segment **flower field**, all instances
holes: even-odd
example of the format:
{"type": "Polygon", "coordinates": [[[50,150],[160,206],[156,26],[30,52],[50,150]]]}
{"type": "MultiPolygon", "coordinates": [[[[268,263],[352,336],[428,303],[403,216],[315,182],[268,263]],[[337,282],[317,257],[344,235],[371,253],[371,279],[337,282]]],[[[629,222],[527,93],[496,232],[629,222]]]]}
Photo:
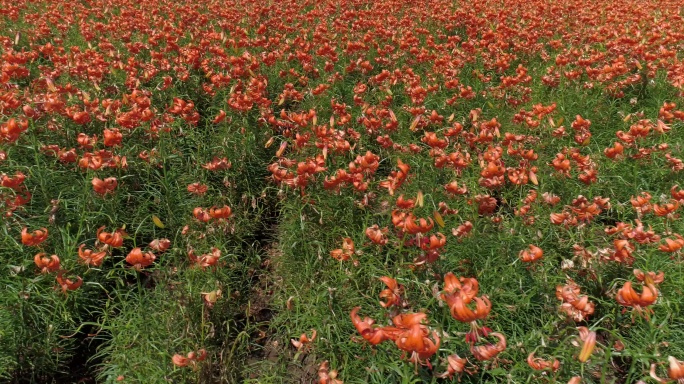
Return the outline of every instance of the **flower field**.
{"type": "Polygon", "coordinates": [[[104,0],[0,1],[0,381],[12,383],[659,383],[684,383],[684,120],[684,2],[615,0],[407,1],[402,0],[160,1],[104,0]]]}

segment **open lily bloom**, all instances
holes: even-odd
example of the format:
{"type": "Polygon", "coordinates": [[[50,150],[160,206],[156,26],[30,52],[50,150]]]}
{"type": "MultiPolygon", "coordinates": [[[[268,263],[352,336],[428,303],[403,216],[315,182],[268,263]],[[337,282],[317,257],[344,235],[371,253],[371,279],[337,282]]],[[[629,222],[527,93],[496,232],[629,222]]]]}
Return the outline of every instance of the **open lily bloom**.
{"type": "Polygon", "coordinates": [[[36,246],[42,243],[46,240],[48,236],[48,232],[47,228],[43,228],[39,230],[36,230],[31,233],[28,233],[28,228],[24,227],[21,233],[21,238],[22,244],[29,246],[36,246]]]}
{"type": "Polygon", "coordinates": [[[129,264],[135,269],[139,271],[148,266],[152,265],[156,257],[153,253],[149,252],[144,252],[138,247],[130,251],[125,260],[129,264]]]}

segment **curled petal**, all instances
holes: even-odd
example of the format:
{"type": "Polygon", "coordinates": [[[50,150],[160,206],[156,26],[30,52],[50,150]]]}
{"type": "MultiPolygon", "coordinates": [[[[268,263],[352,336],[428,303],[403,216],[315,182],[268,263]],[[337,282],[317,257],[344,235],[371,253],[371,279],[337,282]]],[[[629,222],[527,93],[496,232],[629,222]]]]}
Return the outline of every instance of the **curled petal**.
{"type": "Polygon", "coordinates": [[[450,310],[452,317],[459,321],[468,323],[486,318],[491,310],[491,303],[486,296],[481,298],[477,297],[473,299],[476,304],[475,310],[471,310],[461,296],[455,296],[450,304],[450,310]]]}
{"type": "Polygon", "coordinates": [[[291,343],[299,350],[301,349],[308,344],[310,344],[316,337],[317,333],[315,329],[314,329],[310,338],[304,333],[301,334],[298,340],[294,339],[291,339],[291,343]]]}
{"type": "Polygon", "coordinates": [[[556,359],[552,361],[543,360],[543,359],[534,357],[534,351],[528,355],[527,362],[530,367],[535,370],[541,370],[550,369],[555,372],[560,368],[560,361],[556,359]]]}
{"type": "Polygon", "coordinates": [[[380,305],[385,308],[387,308],[393,305],[396,306],[401,306],[401,296],[403,293],[403,286],[398,284],[395,280],[387,276],[384,276],[379,279],[389,287],[380,293],[380,298],[386,301],[380,301],[380,305]]]}
{"type": "Polygon", "coordinates": [[[412,313],[402,314],[395,316],[392,320],[394,325],[399,328],[403,329],[407,329],[415,325],[424,323],[427,318],[427,314],[418,312],[420,313],[412,313]]]}
{"type": "Polygon", "coordinates": [[[489,335],[497,337],[500,340],[495,344],[477,345],[479,346],[471,345],[471,351],[477,360],[481,361],[485,361],[489,360],[493,358],[506,349],[506,340],[503,334],[494,332],[489,335]]]}
{"type": "Polygon", "coordinates": [[[436,376],[439,378],[452,378],[456,374],[462,374],[465,370],[465,366],[467,359],[459,357],[457,354],[452,354],[447,357],[447,371],[446,371],[436,376]]]}
{"type": "Polygon", "coordinates": [[[74,281],[71,279],[64,277],[65,270],[60,270],[57,275],[56,280],[59,285],[65,294],[68,290],[76,290],[82,285],[83,281],[81,277],[77,275],[76,279],[78,280],[74,281]]]}
{"type": "Polygon", "coordinates": [[[392,340],[396,337],[396,333],[400,331],[398,328],[391,327],[373,328],[374,320],[367,318],[361,319],[358,315],[359,307],[355,307],[350,314],[351,319],[354,326],[364,339],[373,345],[376,345],[384,341],[392,339],[392,340]]]}

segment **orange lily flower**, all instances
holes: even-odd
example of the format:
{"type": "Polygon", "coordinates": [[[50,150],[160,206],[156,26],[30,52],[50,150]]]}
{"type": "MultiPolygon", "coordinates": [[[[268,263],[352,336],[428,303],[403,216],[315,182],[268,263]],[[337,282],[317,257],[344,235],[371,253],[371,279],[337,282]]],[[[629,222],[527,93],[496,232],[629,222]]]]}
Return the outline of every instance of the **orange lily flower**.
{"type": "Polygon", "coordinates": [[[97,135],[94,135],[91,139],[91,137],[84,133],[79,133],[77,137],[77,141],[80,147],[85,150],[92,150],[94,145],[97,141],[97,135]]]}
{"type": "Polygon", "coordinates": [[[104,225],[98,229],[97,234],[98,241],[104,244],[106,244],[114,248],[122,247],[124,238],[127,234],[122,229],[118,229],[114,232],[110,233],[103,231],[105,227],[104,225]]]}
{"type": "Polygon", "coordinates": [[[293,346],[299,350],[300,350],[315,340],[317,333],[316,329],[312,330],[312,335],[310,338],[304,333],[301,334],[298,340],[294,339],[290,339],[293,346]]]}
{"type": "Polygon", "coordinates": [[[318,371],[318,375],[319,379],[318,384],[343,384],[342,380],[337,379],[337,374],[338,374],[336,370],[329,370],[329,363],[327,360],[320,364],[318,371]]]}
{"type": "Polygon", "coordinates": [[[416,313],[410,313],[400,314],[392,318],[392,323],[400,329],[404,330],[408,329],[412,326],[417,324],[421,324],[427,320],[427,314],[420,312],[416,313]]]}
{"type": "Polygon", "coordinates": [[[594,313],[595,307],[594,303],[590,302],[588,295],[580,296],[580,288],[574,281],[570,280],[565,286],[556,286],[556,297],[563,302],[560,306],[561,311],[565,313],[575,321],[583,321],[587,317],[594,313]]]}
{"type": "Polygon", "coordinates": [[[42,243],[46,240],[48,236],[48,232],[47,228],[43,228],[39,230],[36,230],[29,234],[26,227],[23,227],[21,234],[21,238],[22,244],[29,246],[36,246],[42,243]]]}
{"type": "Polygon", "coordinates": [[[10,177],[5,174],[0,175],[0,186],[12,189],[16,191],[20,189],[26,177],[22,172],[16,172],[15,177],[10,177]]]}
{"type": "Polygon", "coordinates": [[[678,185],[674,185],[671,189],[670,191],[671,193],[671,197],[675,200],[679,201],[680,202],[684,202],[684,189],[678,189],[679,187],[678,185]]]}
{"type": "Polygon", "coordinates": [[[409,360],[415,363],[419,363],[423,360],[428,359],[438,351],[440,343],[440,339],[436,331],[432,331],[432,340],[430,337],[430,331],[425,325],[419,324],[412,324],[409,329],[399,334],[396,339],[395,343],[399,349],[411,353],[409,360]]]}
{"type": "Polygon", "coordinates": [[[640,312],[644,308],[656,302],[658,295],[658,291],[653,283],[644,285],[641,294],[638,294],[632,287],[632,283],[628,280],[616,294],[616,300],[620,305],[633,307],[640,312]]]}
{"type": "Polygon", "coordinates": [[[658,216],[667,216],[672,214],[678,209],[679,205],[679,201],[675,200],[671,202],[666,204],[661,205],[655,204],[653,206],[653,210],[657,217],[658,216]]]}
{"type": "Polygon", "coordinates": [[[103,180],[96,177],[91,180],[93,188],[96,193],[100,195],[104,195],[108,193],[112,193],[116,188],[118,184],[116,177],[110,177],[103,180]]]}
{"type": "Polygon", "coordinates": [[[84,250],[85,244],[81,244],[78,249],[78,254],[80,259],[85,265],[90,266],[97,267],[101,265],[107,253],[105,251],[95,252],[89,249],[84,250]]]}
{"type": "Polygon", "coordinates": [[[207,353],[205,349],[201,349],[196,352],[193,351],[188,353],[186,358],[179,354],[175,354],[172,358],[173,364],[179,367],[185,367],[189,365],[194,368],[196,366],[197,362],[202,361],[206,359],[207,353]]]}
{"type": "Polygon", "coordinates": [[[409,213],[404,222],[404,230],[410,234],[425,233],[431,230],[434,226],[434,221],[430,218],[426,219],[421,217],[416,224],[416,217],[413,213],[409,213]]]}
{"type": "MultiPolygon", "coordinates": [[[[438,208],[439,208],[437,212],[441,214],[442,215],[454,215],[458,213],[458,209],[455,209],[449,208],[448,204],[441,200],[438,204],[438,208]]],[[[443,223],[440,223],[440,221],[436,219],[439,225],[443,227],[443,223]]],[[[435,216],[435,212],[433,212],[433,216],[435,216]]]]}
{"type": "Polygon", "coordinates": [[[208,186],[197,182],[195,183],[189,184],[187,187],[187,191],[190,193],[200,196],[204,195],[207,191],[208,190],[208,186]]]}
{"type": "Polygon", "coordinates": [[[401,209],[411,209],[415,206],[415,201],[416,200],[412,199],[405,200],[402,193],[398,198],[396,202],[396,206],[401,209]]]}
{"type": "Polygon", "coordinates": [[[404,287],[403,285],[397,283],[396,280],[387,276],[380,277],[380,279],[388,288],[380,292],[379,296],[381,299],[385,299],[385,301],[380,300],[380,304],[383,308],[387,308],[393,305],[398,307],[402,307],[402,301],[401,296],[403,295],[404,287]]]}
{"type": "Polygon", "coordinates": [[[568,212],[564,212],[558,213],[551,213],[550,216],[551,223],[555,225],[564,225],[565,227],[569,227],[576,226],[578,223],[577,217],[574,216],[568,212]]]}
{"type": "Polygon", "coordinates": [[[447,356],[447,371],[437,375],[436,377],[441,378],[446,378],[450,379],[456,374],[462,374],[465,370],[465,366],[467,359],[459,357],[456,353],[451,355],[447,356]]]}
{"type": "Polygon", "coordinates": [[[450,194],[455,195],[463,195],[468,193],[468,190],[466,186],[459,187],[457,181],[453,181],[444,186],[445,191],[450,194]]]}
{"type": "Polygon", "coordinates": [[[232,215],[232,211],[230,207],[225,205],[221,208],[219,208],[213,207],[209,209],[209,216],[210,216],[215,219],[227,219],[231,217],[232,215]]]}
{"type": "Polygon", "coordinates": [[[184,367],[188,365],[191,361],[186,357],[179,354],[175,354],[172,358],[172,360],[173,364],[179,367],[184,367]]]}
{"type": "Polygon", "coordinates": [[[391,220],[394,226],[398,229],[403,229],[405,225],[407,215],[406,213],[399,210],[393,210],[391,216],[391,220]]]}
{"type": "Polygon", "coordinates": [[[494,332],[489,335],[499,338],[498,344],[475,345],[471,345],[471,351],[477,360],[482,361],[486,361],[491,359],[495,357],[506,349],[506,339],[504,335],[500,333],[494,332]]]}
{"type": "Polygon", "coordinates": [[[669,252],[671,253],[679,251],[684,245],[684,238],[679,234],[675,234],[676,239],[664,238],[665,244],[659,245],[658,249],[664,252],[669,252]]]}
{"type": "Polygon", "coordinates": [[[652,284],[661,284],[664,280],[664,274],[661,270],[657,274],[651,271],[645,273],[639,269],[634,269],[633,272],[637,280],[647,285],[652,284]]]}
{"type": "Polygon", "coordinates": [[[387,231],[388,231],[387,227],[380,229],[378,225],[374,224],[373,226],[367,228],[365,232],[366,236],[374,243],[380,245],[385,245],[388,240],[386,236],[387,231]]]}
{"type": "Polygon", "coordinates": [[[352,256],[355,251],[354,243],[352,239],[347,237],[348,238],[343,238],[343,243],[341,249],[336,249],[331,251],[331,256],[336,259],[341,261],[345,261],[352,257],[352,256]]]}
{"type": "Polygon", "coordinates": [[[203,254],[197,257],[192,249],[188,251],[188,256],[193,264],[198,266],[203,269],[212,266],[216,266],[221,256],[221,250],[213,246],[210,254],[203,254]]]}
{"type": "Polygon", "coordinates": [[[441,248],[445,246],[446,242],[446,238],[443,234],[438,232],[438,233],[432,235],[428,238],[423,238],[424,241],[419,242],[421,248],[424,250],[436,250],[441,248]]]}
{"type": "Polygon", "coordinates": [[[617,142],[615,142],[613,146],[614,147],[608,147],[604,149],[604,153],[608,158],[613,159],[618,159],[622,157],[624,151],[624,147],[621,143],[617,142]]]}
{"type": "Polygon", "coordinates": [[[582,342],[583,340],[582,348],[578,357],[579,361],[583,363],[587,361],[591,355],[595,347],[596,343],[596,331],[591,331],[586,327],[582,326],[577,328],[579,332],[579,337],[582,342]]]}
{"type": "Polygon", "coordinates": [[[217,124],[223,121],[226,117],[226,113],[224,110],[220,110],[213,120],[213,124],[217,124]]]}
{"type": "Polygon", "coordinates": [[[535,245],[530,244],[528,249],[522,250],[519,254],[519,258],[524,262],[532,262],[541,259],[543,256],[543,250],[535,245]]]}
{"type": "Polygon", "coordinates": [[[612,259],[621,263],[625,263],[630,266],[634,260],[632,253],[634,251],[634,247],[628,240],[622,239],[614,239],[614,251],[612,255],[612,259]]]}
{"type": "Polygon", "coordinates": [[[357,315],[361,307],[354,307],[351,312],[350,315],[352,322],[356,329],[364,339],[373,345],[376,345],[387,340],[394,340],[400,329],[393,327],[377,327],[373,328],[372,325],[376,322],[372,319],[367,317],[362,319],[357,315]]]}
{"type": "Polygon", "coordinates": [[[527,356],[527,362],[530,367],[535,370],[543,370],[550,369],[554,372],[560,368],[560,361],[556,359],[552,361],[543,360],[543,359],[534,357],[534,351],[527,356]]]}
{"type": "Polygon", "coordinates": [[[483,319],[487,317],[491,310],[491,303],[487,297],[483,296],[482,298],[476,297],[473,298],[476,304],[475,310],[471,310],[467,305],[466,301],[459,295],[453,296],[453,298],[450,307],[450,312],[453,318],[464,323],[468,323],[483,319]]]}
{"type": "Polygon", "coordinates": [[[218,157],[214,157],[211,162],[209,162],[201,166],[204,168],[211,171],[224,170],[231,168],[232,164],[231,163],[226,157],[219,159],[218,157]]]}
{"type": "Polygon", "coordinates": [[[560,202],[560,197],[554,194],[548,192],[544,192],[542,195],[545,204],[552,206],[554,206],[560,202]]]}
{"type": "Polygon", "coordinates": [[[669,378],[673,380],[677,380],[680,382],[684,381],[684,362],[678,360],[672,356],[668,356],[668,360],[669,364],[668,373],[669,378]]]}
{"type": "Polygon", "coordinates": [[[156,239],[152,240],[149,244],[149,248],[150,248],[157,252],[162,253],[169,249],[171,245],[171,241],[168,239],[165,238],[161,239],[156,239]]]}
{"type": "Polygon", "coordinates": [[[388,189],[389,195],[394,195],[395,190],[400,187],[407,178],[410,170],[410,166],[402,162],[401,159],[397,159],[397,165],[399,169],[398,171],[392,171],[386,180],[380,181],[379,187],[388,189]]]}
{"type": "Polygon", "coordinates": [[[472,230],[473,228],[473,224],[469,221],[467,221],[460,225],[456,228],[452,228],[452,235],[458,238],[462,238],[468,236],[472,230]]]}
{"type": "Polygon", "coordinates": [[[649,225],[649,230],[645,230],[643,223],[637,219],[635,221],[637,225],[630,231],[628,227],[624,231],[625,236],[636,241],[640,244],[647,244],[659,241],[661,236],[655,234],[655,233],[649,225]]]}
{"type": "Polygon", "coordinates": [[[652,207],[649,201],[653,198],[649,193],[644,191],[639,196],[630,198],[630,202],[631,204],[638,215],[642,215],[651,211],[652,207]]]}
{"type": "Polygon", "coordinates": [[[203,222],[208,222],[211,218],[210,214],[203,208],[199,207],[197,207],[193,209],[193,215],[198,221],[203,222]]]}
{"type": "Polygon", "coordinates": [[[459,296],[465,303],[469,303],[474,299],[478,292],[479,288],[479,282],[474,278],[457,278],[451,271],[444,276],[444,293],[441,294],[441,298],[446,301],[448,306],[451,307],[454,303],[455,296],[459,296]]]}
{"type": "Polygon", "coordinates": [[[34,256],[34,262],[39,269],[40,269],[43,274],[60,270],[61,265],[60,264],[60,258],[56,255],[52,255],[48,258],[45,253],[39,253],[34,256]]]}
{"type": "Polygon", "coordinates": [[[664,379],[657,376],[656,371],[656,363],[651,364],[650,371],[650,375],[656,382],[665,384],[671,381],[669,380],[675,381],[680,384],[684,384],[684,362],[678,360],[672,356],[668,356],[669,367],[668,368],[668,376],[670,380],[664,379]]]}
{"type": "Polygon", "coordinates": [[[488,195],[475,195],[475,201],[478,205],[478,215],[488,215],[493,214],[496,210],[498,206],[498,202],[495,198],[488,195]]]}
{"type": "Polygon", "coordinates": [[[111,130],[109,129],[104,129],[104,145],[107,146],[115,146],[121,144],[123,137],[123,136],[117,128],[115,128],[111,130]]]}
{"type": "Polygon", "coordinates": [[[143,253],[141,248],[137,247],[130,251],[125,260],[129,264],[133,266],[133,268],[139,271],[144,268],[152,264],[157,257],[151,252],[143,253]]]}
{"type": "Polygon", "coordinates": [[[69,290],[76,290],[82,285],[83,281],[81,277],[77,276],[77,280],[73,281],[72,279],[66,278],[63,276],[65,272],[64,270],[60,270],[56,278],[57,282],[61,288],[63,293],[65,293],[69,290]]]}

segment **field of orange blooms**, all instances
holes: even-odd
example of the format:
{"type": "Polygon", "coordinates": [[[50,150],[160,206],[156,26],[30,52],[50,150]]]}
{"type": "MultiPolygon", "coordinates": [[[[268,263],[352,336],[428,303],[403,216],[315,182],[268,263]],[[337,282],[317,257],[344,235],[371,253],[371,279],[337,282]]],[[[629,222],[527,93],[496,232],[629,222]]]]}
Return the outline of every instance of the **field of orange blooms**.
{"type": "Polygon", "coordinates": [[[684,160],[684,2],[677,0],[509,0],[299,0],[265,1],[0,0],[0,381],[11,383],[546,383],[684,383],[684,160]]]}

